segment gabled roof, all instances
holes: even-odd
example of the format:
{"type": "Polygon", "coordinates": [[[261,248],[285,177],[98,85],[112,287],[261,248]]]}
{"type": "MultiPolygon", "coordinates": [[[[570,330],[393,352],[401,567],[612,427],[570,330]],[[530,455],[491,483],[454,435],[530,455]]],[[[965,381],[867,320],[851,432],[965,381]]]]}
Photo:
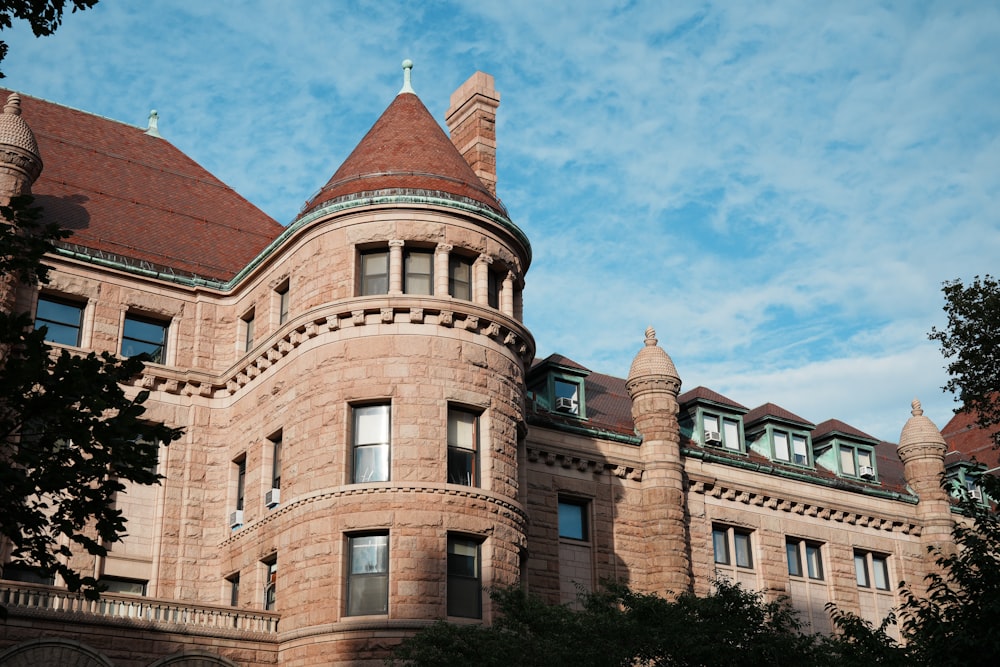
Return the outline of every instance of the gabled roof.
{"type": "Polygon", "coordinates": [[[220,280],[230,280],[281,232],[284,228],[164,139],[149,135],[140,128],[21,94],[22,116],[35,134],[45,168],[32,188],[35,204],[44,210],[44,221],[54,221],[74,232],[66,244],[81,247],[94,254],[164,272],[220,280]]]}
{"type": "Polygon", "coordinates": [[[712,403],[732,408],[737,412],[747,412],[748,408],[729,398],[702,385],[681,394],[678,398],[678,405],[683,406],[689,403],[697,401],[712,403]]]}
{"type": "Polygon", "coordinates": [[[814,443],[819,440],[827,436],[841,435],[863,440],[870,441],[874,445],[879,441],[875,438],[856,428],[836,419],[829,419],[817,425],[811,435],[814,443]]]}
{"type": "Polygon", "coordinates": [[[534,374],[544,368],[550,367],[554,367],[571,371],[575,371],[581,374],[587,374],[591,372],[589,369],[569,358],[558,354],[552,354],[541,360],[536,359],[532,364],[528,374],[534,374]]]}
{"type": "Polygon", "coordinates": [[[481,181],[417,96],[409,92],[401,91],[325,186],[302,210],[300,217],[335,199],[388,190],[414,190],[474,200],[505,216],[505,209],[481,181]]]}
{"type": "Polygon", "coordinates": [[[753,409],[744,416],[744,424],[749,425],[768,418],[775,419],[800,425],[811,430],[815,425],[801,417],[773,403],[767,403],[753,409]]]}

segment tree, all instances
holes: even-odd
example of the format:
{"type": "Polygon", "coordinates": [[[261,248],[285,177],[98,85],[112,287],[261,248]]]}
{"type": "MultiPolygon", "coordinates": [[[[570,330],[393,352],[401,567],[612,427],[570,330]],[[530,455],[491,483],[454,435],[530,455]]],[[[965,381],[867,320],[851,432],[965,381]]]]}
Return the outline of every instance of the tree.
{"type": "Polygon", "coordinates": [[[817,650],[816,637],[802,634],[795,613],[784,600],[765,602],[762,596],[727,581],[718,581],[709,596],[700,597],[688,592],[671,601],[657,595],[638,593],[616,583],[598,592],[582,595],[580,609],[548,604],[516,587],[490,592],[500,614],[492,626],[460,625],[438,622],[403,643],[388,663],[419,667],[480,665],[486,667],[561,667],[702,666],[806,664],[827,664],[817,650]]]}
{"type": "MultiPolygon", "coordinates": [[[[13,19],[20,19],[28,21],[35,36],[38,37],[51,35],[60,25],[67,0],[0,0],[0,31],[12,28],[13,19]]],[[[98,0],[71,0],[72,6],[72,12],[81,11],[92,7],[97,4],[98,0]]],[[[0,62],[6,56],[8,49],[6,42],[0,40],[0,62]]],[[[0,71],[0,79],[5,77],[0,71]]]]}
{"type": "MultiPolygon", "coordinates": [[[[962,407],[958,410],[975,415],[977,423],[982,429],[991,429],[1000,424],[1000,282],[988,275],[982,278],[978,276],[966,286],[959,280],[944,282],[943,291],[946,299],[945,310],[949,318],[946,330],[932,329],[929,338],[940,342],[944,358],[952,359],[947,368],[950,377],[944,389],[957,395],[962,407]]],[[[1000,429],[992,434],[995,446],[1000,446],[1000,429]]]]}
{"type": "MultiPolygon", "coordinates": [[[[56,354],[45,341],[45,328],[35,329],[31,318],[25,314],[0,311],[0,487],[5,491],[0,502],[0,547],[5,547],[11,563],[31,567],[44,576],[60,575],[72,591],[81,589],[92,598],[98,594],[98,582],[91,576],[78,573],[67,560],[76,548],[93,555],[106,555],[106,545],[120,540],[125,535],[125,518],[113,505],[116,494],[126,489],[123,483],[154,484],[160,478],[154,471],[160,443],[168,443],[180,437],[180,430],[143,419],[148,391],[129,399],[122,387],[143,371],[143,357],[119,359],[107,353],[72,354],[65,349],[56,354]]],[[[40,261],[67,232],[52,224],[40,225],[40,210],[30,208],[30,197],[19,197],[0,209],[0,235],[0,285],[10,289],[16,284],[47,283],[48,269],[40,261]]]]}

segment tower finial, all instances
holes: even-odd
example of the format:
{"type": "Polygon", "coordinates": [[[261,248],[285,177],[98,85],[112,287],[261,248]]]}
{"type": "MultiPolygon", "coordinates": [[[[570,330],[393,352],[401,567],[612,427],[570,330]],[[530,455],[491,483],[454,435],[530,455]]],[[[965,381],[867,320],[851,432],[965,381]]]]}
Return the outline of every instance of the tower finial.
{"type": "Polygon", "coordinates": [[[15,115],[21,115],[20,101],[20,97],[16,92],[10,94],[7,99],[6,105],[4,107],[3,112],[15,115]]]}
{"type": "Polygon", "coordinates": [[[145,134],[155,137],[161,137],[158,131],[158,114],[155,109],[150,111],[148,123],[148,127],[145,134]]]}
{"type": "Polygon", "coordinates": [[[408,93],[415,94],[411,84],[411,71],[413,67],[413,61],[409,59],[406,59],[401,63],[404,71],[404,82],[399,94],[408,93]]]}
{"type": "Polygon", "coordinates": [[[914,416],[919,416],[923,415],[923,412],[921,404],[919,400],[915,398],[911,403],[911,414],[914,416]]]}
{"type": "Polygon", "coordinates": [[[657,345],[657,341],[656,334],[654,328],[651,326],[646,329],[645,334],[645,346],[653,346],[657,345]]]}

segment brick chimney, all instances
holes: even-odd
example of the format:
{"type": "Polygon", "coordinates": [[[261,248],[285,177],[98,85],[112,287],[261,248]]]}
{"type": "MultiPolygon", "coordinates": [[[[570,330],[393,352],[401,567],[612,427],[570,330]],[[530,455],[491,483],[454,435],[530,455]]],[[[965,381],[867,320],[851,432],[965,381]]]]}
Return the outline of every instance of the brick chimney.
{"type": "Polygon", "coordinates": [[[445,117],[452,141],[480,179],[493,195],[496,196],[496,138],[495,125],[496,113],[500,100],[500,94],[494,89],[494,77],[478,70],[450,96],[450,107],[445,117]]]}

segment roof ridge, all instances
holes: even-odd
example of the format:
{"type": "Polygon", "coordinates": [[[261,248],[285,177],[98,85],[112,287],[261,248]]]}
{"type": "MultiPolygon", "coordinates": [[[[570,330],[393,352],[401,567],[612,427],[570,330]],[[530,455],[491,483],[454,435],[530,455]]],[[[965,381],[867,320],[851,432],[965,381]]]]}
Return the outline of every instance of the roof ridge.
{"type": "Polygon", "coordinates": [[[113,118],[68,105],[53,101],[47,98],[41,97],[2,86],[0,86],[0,90],[5,90],[9,93],[17,93],[22,96],[46,103],[89,116],[129,127],[145,132],[146,128],[113,118]]]}

